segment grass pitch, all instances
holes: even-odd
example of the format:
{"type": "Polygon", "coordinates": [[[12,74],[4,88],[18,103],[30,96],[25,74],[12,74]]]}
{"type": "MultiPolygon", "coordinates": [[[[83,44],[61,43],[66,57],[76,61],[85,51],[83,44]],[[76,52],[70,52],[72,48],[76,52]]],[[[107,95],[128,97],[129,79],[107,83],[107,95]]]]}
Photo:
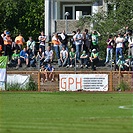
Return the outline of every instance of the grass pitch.
{"type": "Polygon", "coordinates": [[[116,93],[83,93],[65,92],[43,93],[32,93],[26,92],[28,93],[22,92],[23,93],[17,92],[1,92],[0,95],[0,133],[133,133],[133,120],[132,122],[133,115],[133,111],[132,94],[128,93],[120,93],[122,92],[116,93]]]}

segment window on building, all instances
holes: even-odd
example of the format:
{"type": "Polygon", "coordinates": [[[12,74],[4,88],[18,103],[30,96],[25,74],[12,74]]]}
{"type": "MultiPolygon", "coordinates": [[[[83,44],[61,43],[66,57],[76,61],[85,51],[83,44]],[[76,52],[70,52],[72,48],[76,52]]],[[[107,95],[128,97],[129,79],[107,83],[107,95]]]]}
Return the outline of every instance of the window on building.
{"type": "Polygon", "coordinates": [[[69,7],[65,7],[65,12],[69,12],[70,14],[68,17],[68,19],[73,19],[73,7],[69,6],[71,7],[67,6],[69,7]]]}
{"type": "MultiPolygon", "coordinates": [[[[82,16],[85,15],[91,15],[91,9],[92,11],[91,6],[87,5],[79,5],[81,6],[77,5],[63,5],[63,16],[65,12],[69,12],[70,14],[68,17],[68,19],[76,19],[76,11],[81,11],[82,12],[82,16]]],[[[62,17],[65,19],[65,16],[62,17]]]]}

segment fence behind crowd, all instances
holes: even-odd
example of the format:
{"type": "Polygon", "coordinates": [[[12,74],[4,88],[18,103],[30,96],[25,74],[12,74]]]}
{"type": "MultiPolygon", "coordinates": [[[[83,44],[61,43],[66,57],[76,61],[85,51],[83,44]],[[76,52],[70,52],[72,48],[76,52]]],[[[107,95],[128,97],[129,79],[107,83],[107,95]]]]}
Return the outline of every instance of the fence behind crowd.
{"type": "MultiPolygon", "coordinates": [[[[46,82],[45,80],[45,76],[43,72],[35,71],[7,71],[7,75],[13,75],[17,74],[24,75],[30,75],[30,77],[34,82],[36,85],[37,89],[39,92],[44,91],[77,91],[81,90],[86,91],[111,91],[132,91],[133,89],[133,72],[131,71],[125,72],[127,71],[122,72],[124,71],[118,72],[120,71],[78,71],[77,70],[76,75],[74,71],[55,71],[53,72],[54,76],[54,80],[52,82],[49,78],[46,82]],[[41,79],[41,78],[44,78],[43,83],[41,79]]],[[[48,73],[50,73],[49,71],[48,73]]]]}

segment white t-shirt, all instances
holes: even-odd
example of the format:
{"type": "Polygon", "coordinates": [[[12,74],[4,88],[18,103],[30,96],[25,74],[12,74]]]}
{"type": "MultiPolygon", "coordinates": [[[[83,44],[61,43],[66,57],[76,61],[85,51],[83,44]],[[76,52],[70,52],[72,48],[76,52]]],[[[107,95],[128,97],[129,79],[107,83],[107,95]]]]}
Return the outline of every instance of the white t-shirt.
{"type": "Polygon", "coordinates": [[[51,51],[45,51],[45,57],[46,59],[50,59],[51,58],[53,54],[53,50],[49,50],[51,51]]]}
{"type": "Polygon", "coordinates": [[[45,41],[41,41],[41,39],[46,39],[46,36],[45,35],[43,36],[40,35],[39,37],[40,45],[45,46],[45,41]]]}
{"type": "Polygon", "coordinates": [[[121,37],[117,37],[116,40],[116,48],[122,48],[123,46],[124,39],[121,37]]]}
{"type": "Polygon", "coordinates": [[[76,40],[75,43],[75,45],[81,45],[82,43],[82,34],[75,34],[73,38],[75,39],[79,39],[81,40],[76,40]]]}
{"type": "Polygon", "coordinates": [[[62,54],[62,58],[65,59],[67,56],[68,52],[66,50],[62,50],[61,49],[60,54],[62,54]]]}

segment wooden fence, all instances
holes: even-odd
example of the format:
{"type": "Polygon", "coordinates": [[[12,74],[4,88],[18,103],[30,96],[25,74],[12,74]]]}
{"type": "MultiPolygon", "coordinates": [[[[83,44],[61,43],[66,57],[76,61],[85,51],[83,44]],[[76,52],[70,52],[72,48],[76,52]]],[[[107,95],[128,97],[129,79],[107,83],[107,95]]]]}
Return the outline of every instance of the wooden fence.
{"type": "MultiPolygon", "coordinates": [[[[127,84],[129,85],[127,86],[130,91],[132,91],[133,89],[133,72],[131,71],[126,72],[120,71],[122,72],[114,71],[77,71],[76,74],[107,74],[108,76],[108,81],[109,91],[115,91],[118,87],[118,86],[121,82],[122,81],[127,84]]],[[[17,74],[26,75],[30,75],[31,77],[36,83],[38,87],[38,91],[40,92],[41,91],[59,91],[59,74],[75,74],[75,72],[73,71],[55,71],[54,73],[55,75],[54,82],[51,82],[49,79],[47,82],[41,83],[40,77],[44,74],[42,72],[34,71],[7,71],[7,74],[17,74]]]]}

